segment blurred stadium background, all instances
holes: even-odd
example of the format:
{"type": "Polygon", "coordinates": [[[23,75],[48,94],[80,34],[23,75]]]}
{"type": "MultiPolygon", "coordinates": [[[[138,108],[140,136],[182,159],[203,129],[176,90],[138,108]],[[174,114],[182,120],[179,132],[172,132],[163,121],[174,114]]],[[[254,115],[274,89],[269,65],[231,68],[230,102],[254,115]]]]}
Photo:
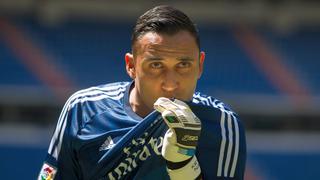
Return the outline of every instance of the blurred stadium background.
{"type": "MultiPolygon", "coordinates": [[[[240,115],[247,129],[248,159],[246,175],[247,180],[284,179],[320,179],[319,165],[320,156],[320,3],[316,0],[277,0],[189,1],[162,1],[161,4],[170,4],[184,11],[198,24],[202,43],[202,49],[206,52],[205,71],[198,85],[198,90],[217,97],[233,107],[240,115]]],[[[116,1],[104,0],[0,0],[0,175],[1,179],[35,179],[42,163],[61,108],[69,95],[79,89],[108,82],[129,80],[124,67],[124,54],[130,50],[131,31],[137,17],[148,9],[158,4],[158,1],[139,0],[135,1],[125,0],[116,1]]]]}

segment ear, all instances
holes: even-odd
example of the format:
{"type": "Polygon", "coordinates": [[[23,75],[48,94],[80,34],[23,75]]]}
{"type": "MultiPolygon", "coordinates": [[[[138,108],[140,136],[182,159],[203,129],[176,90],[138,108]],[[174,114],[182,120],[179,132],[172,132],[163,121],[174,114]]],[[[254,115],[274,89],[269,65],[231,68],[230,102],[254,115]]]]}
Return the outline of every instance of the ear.
{"type": "Polygon", "coordinates": [[[201,51],[200,53],[199,66],[199,73],[198,78],[200,78],[203,72],[203,68],[205,57],[205,52],[201,51]]]}
{"type": "Polygon", "coordinates": [[[133,79],[135,79],[136,74],[135,71],[135,65],[133,55],[130,53],[126,53],[125,56],[126,70],[128,75],[133,79]]]}

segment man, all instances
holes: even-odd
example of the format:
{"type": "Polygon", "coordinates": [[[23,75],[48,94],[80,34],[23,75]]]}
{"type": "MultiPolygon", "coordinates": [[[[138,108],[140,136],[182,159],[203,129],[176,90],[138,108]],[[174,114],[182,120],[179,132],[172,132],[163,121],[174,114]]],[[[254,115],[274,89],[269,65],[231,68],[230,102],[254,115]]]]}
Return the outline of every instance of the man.
{"type": "Polygon", "coordinates": [[[125,55],[127,73],[134,80],[130,82],[120,82],[94,87],[80,91],[71,96],[64,106],[51,142],[45,162],[39,175],[39,179],[49,177],[53,179],[243,179],[245,166],[246,148],[244,130],[236,114],[219,101],[211,97],[195,92],[196,84],[202,73],[205,53],[200,50],[200,43],[196,27],[184,13],[174,8],[167,6],[158,6],[148,11],[139,18],[134,29],[132,37],[132,52],[125,55]]]}

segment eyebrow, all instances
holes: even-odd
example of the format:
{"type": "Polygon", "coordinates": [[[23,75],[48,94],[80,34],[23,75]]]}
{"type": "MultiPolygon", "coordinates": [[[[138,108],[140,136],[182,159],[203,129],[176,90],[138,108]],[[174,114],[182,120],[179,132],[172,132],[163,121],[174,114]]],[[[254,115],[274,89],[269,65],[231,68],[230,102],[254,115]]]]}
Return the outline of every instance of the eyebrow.
{"type": "MultiPolygon", "coordinates": [[[[145,60],[152,61],[160,61],[164,60],[164,58],[155,56],[149,56],[151,57],[146,57],[145,60]]],[[[190,57],[186,57],[188,56],[184,57],[180,57],[176,58],[177,60],[182,61],[194,61],[194,59],[190,57]]]]}
{"type": "Polygon", "coordinates": [[[155,56],[150,56],[143,59],[150,61],[154,61],[165,60],[163,58],[155,56]]]}
{"type": "Polygon", "coordinates": [[[186,57],[188,56],[184,57],[180,57],[176,59],[178,60],[183,61],[194,61],[194,59],[190,57],[186,57]]]}

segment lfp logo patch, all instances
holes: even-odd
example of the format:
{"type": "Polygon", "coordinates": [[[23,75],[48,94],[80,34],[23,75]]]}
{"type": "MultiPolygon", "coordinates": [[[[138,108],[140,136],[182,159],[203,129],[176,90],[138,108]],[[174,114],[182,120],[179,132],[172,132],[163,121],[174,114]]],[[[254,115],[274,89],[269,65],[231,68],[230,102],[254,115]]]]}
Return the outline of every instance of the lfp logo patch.
{"type": "Polygon", "coordinates": [[[56,173],[56,169],[52,166],[46,163],[44,163],[41,169],[41,171],[39,175],[38,180],[53,180],[56,173]]]}

